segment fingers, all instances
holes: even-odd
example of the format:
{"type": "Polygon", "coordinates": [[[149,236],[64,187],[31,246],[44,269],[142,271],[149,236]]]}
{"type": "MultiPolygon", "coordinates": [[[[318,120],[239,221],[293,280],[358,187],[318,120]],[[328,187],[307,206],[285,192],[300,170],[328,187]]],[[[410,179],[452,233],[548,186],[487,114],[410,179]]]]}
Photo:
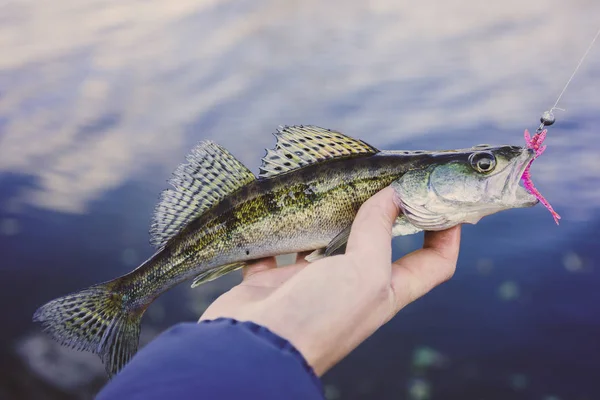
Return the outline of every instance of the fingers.
{"type": "Polygon", "coordinates": [[[433,288],[451,278],[455,271],[459,253],[461,229],[460,225],[443,231],[435,232],[426,232],[425,235],[423,248],[409,254],[393,263],[392,272],[392,288],[395,295],[396,311],[427,293],[433,288]]]}
{"type": "Polygon", "coordinates": [[[398,215],[399,210],[394,200],[394,190],[388,187],[379,192],[373,196],[362,205],[353,223],[345,254],[356,256],[360,260],[368,261],[368,265],[385,263],[388,267],[391,259],[391,232],[393,224],[398,215]]]}
{"type": "Polygon", "coordinates": [[[255,274],[264,271],[272,269],[277,268],[277,265],[275,257],[269,257],[263,259],[257,260],[253,262],[242,268],[242,273],[243,281],[248,279],[255,274]]]}

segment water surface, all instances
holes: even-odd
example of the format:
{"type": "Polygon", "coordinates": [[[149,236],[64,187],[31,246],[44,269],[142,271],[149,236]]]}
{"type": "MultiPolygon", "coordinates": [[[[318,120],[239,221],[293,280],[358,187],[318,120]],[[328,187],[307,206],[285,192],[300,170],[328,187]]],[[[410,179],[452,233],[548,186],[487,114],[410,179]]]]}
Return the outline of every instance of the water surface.
{"type": "MultiPolygon", "coordinates": [[[[4,304],[0,374],[0,398],[89,398],[105,380],[98,357],[57,347],[29,321],[34,310],[49,299],[125,273],[152,254],[147,232],[154,204],[166,180],[194,144],[203,139],[217,140],[256,173],[265,149],[274,145],[273,131],[279,124],[313,124],[345,132],[382,149],[450,149],[484,143],[522,144],[523,129],[535,129],[539,114],[552,104],[598,28],[599,3],[592,1],[506,1],[486,4],[472,0],[406,2],[316,1],[127,1],[97,0],[84,3],[56,0],[52,2],[10,1],[0,4],[0,272],[4,304]]],[[[405,310],[323,378],[329,399],[599,399],[597,380],[600,328],[600,269],[596,238],[600,225],[600,142],[596,130],[600,117],[600,49],[594,49],[565,95],[547,142],[550,148],[535,164],[533,174],[536,184],[563,217],[558,228],[543,207],[505,212],[465,228],[457,276],[405,310]]],[[[193,290],[183,284],[152,305],[144,322],[143,343],[175,322],[196,319],[209,302],[240,279],[234,275],[193,290]]],[[[396,257],[419,246],[420,235],[394,240],[396,257]]]]}

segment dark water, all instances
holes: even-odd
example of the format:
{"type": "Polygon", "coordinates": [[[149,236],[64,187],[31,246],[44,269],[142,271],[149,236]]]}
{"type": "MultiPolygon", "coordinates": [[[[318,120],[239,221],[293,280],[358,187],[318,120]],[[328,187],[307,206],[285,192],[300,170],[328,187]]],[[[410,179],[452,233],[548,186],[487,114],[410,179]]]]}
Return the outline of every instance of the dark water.
{"type": "MultiPolygon", "coordinates": [[[[0,4],[0,286],[3,300],[0,375],[0,398],[89,398],[104,382],[102,366],[96,356],[63,349],[42,335],[30,321],[34,309],[47,300],[127,272],[151,254],[147,232],[154,203],[167,178],[194,143],[205,138],[220,142],[256,172],[263,149],[275,143],[270,133],[280,124],[315,124],[349,133],[383,149],[433,149],[465,147],[480,143],[522,143],[522,130],[536,128],[537,116],[552,103],[598,28],[599,3],[591,1],[509,1],[484,5],[473,0],[411,4],[402,2],[232,1],[126,2],[99,0],[82,5],[60,0],[45,3],[7,2],[0,4]]],[[[549,149],[534,165],[533,180],[564,218],[557,228],[544,207],[504,212],[465,228],[459,266],[454,278],[407,308],[324,377],[329,399],[495,399],[588,400],[600,398],[600,261],[597,236],[600,231],[600,139],[596,133],[600,115],[600,49],[594,49],[572,83],[547,141],[549,149]]],[[[175,322],[196,320],[206,305],[240,278],[231,276],[194,290],[179,286],[151,307],[144,322],[143,343],[175,322]]],[[[421,235],[394,241],[397,257],[418,246],[421,235]]]]}

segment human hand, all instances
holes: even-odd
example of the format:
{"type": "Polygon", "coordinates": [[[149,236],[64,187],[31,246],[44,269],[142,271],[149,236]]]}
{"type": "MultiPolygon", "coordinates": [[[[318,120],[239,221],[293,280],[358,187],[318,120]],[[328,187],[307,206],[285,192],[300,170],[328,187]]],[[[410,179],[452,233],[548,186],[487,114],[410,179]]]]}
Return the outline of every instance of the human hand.
{"type": "Polygon", "coordinates": [[[455,271],[460,243],[460,226],[443,231],[425,233],[423,248],[409,254],[391,263],[391,229],[399,212],[392,188],[386,188],[365,202],[355,218],[345,254],[325,258],[309,264],[303,260],[304,254],[298,255],[296,264],[278,268],[274,258],[263,259],[243,269],[243,282],[220,297],[208,307],[200,320],[228,317],[241,321],[251,321],[267,328],[290,341],[303,355],[319,377],[348,354],[405,306],[427,293],[434,287],[450,279],[455,271]]]}

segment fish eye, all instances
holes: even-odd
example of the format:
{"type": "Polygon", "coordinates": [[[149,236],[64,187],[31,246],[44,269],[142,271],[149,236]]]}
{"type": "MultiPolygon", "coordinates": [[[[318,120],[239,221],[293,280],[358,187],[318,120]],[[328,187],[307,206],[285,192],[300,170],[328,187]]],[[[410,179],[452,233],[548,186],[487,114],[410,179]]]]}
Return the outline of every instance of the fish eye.
{"type": "Polygon", "coordinates": [[[469,161],[472,168],[481,173],[488,173],[493,171],[496,165],[496,159],[494,155],[488,152],[479,152],[469,155],[469,161]]]}

